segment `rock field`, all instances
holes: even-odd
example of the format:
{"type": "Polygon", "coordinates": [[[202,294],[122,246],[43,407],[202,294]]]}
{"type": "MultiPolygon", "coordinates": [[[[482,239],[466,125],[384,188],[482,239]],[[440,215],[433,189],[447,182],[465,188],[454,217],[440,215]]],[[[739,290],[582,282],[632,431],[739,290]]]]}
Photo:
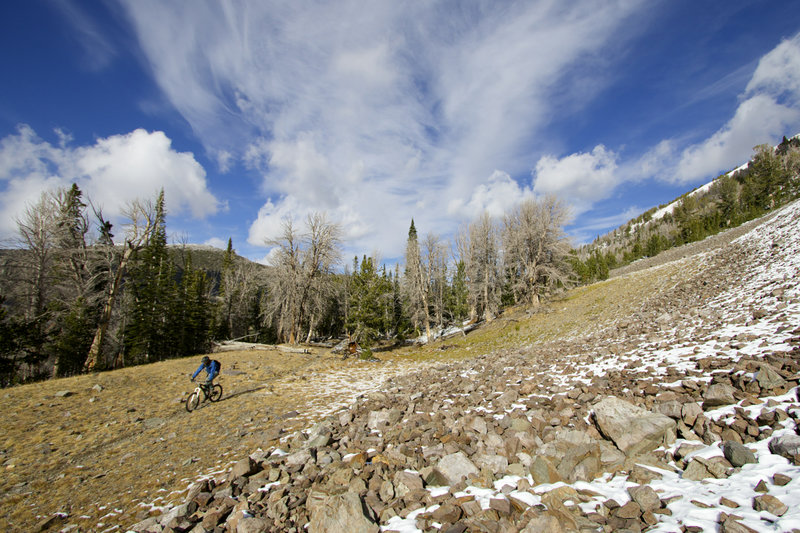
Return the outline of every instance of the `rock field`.
{"type": "MultiPolygon", "coordinates": [[[[300,432],[271,435],[272,443],[239,460],[231,469],[195,481],[188,489],[183,503],[155,514],[132,526],[132,531],[251,532],[263,531],[356,532],[398,531],[486,532],[589,531],[800,531],[800,451],[798,385],[800,378],[800,301],[797,270],[800,265],[800,204],[792,204],[731,243],[679,260],[668,289],[645,299],[634,313],[586,326],[581,334],[544,343],[533,342],[390,378],[377,390],[300,432]]],[[[624,276],[646,275],[645,270],[624,276]]]]}

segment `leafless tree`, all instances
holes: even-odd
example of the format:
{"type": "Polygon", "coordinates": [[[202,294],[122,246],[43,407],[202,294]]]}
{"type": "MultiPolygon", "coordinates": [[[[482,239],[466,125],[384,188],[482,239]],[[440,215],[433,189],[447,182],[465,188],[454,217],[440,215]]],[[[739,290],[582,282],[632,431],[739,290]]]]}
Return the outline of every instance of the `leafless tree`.
{"type": "Polygon", "coordinates": [[[27,206],[23,214],[17,221],[19,236],[19,247],[26,252],[19,254],[18,272],[26,304],[26,318],[31,319],[40,317],[44,314],[48,298],[53,289],[53,267],[57,242],[56,230],[58,215],[58,208],[54,195],[49,191],[45,191],[36,203],[27,206]]]}
{"type": "Polygon", "coordinates": [[[106,337],[116,302],[120,292],[124,273],[133,254],[145,245],[156,223],[156,206],[152,200],[137,200],[129,203],[123,213],[128,220],[124,227],[125,235],[124,244],[120,247],[114,245],[109,232],[111,226],[102,216],[100,210],[95,211],[100,221],[102,238],[99,245],[103,250],[107,259],[107,273],[110,278],[98,324],[84,367],[84,371],[93,371],[101,362],[100,356],[106,337]]]}
{"type": "Polygon", "coordinates": [[[457,248],[459,257],[465,264],[471,319],[479,319],[492,320],[496,315],[500,306],[501,278],[499,270],[499,238],[497,225],[486,211],[467,226],[461,229],[457,241],[457,248]]]}
{"type": "Polygon", "coordinates": [[[517,301],[529,305],[538,306],[542,296],[547,294],[556,287],[566,285],[571,279],[571,268],[566,260],[570,247],[562,228],[569,218],[568,210],[553,195],[540,200],[529,199],[524,201],[504,217],[503,234],[504,253],[503,258],[504,270],[508,276],[517,301]]]}
{"type": "Polygon", "coordinates": [[[309,327],[309,336],[323,312],[326,300],[334,292],[334,285],[331,276],[334,266],[340,261],[341,229],[337,224],[330,222],[324,214],[315,213],[308,216],[306,223],[306,232],[300,235],[289,218],[284,220],[282,234],[279,238],[268,240],[266,245],[274,247],[273,265],[274,269],[271,277],[270,292],[267,310],[268,317],[276,321],[279,336],[291,344],[298,343],[303,326],[309,327]]]}
{"type": "Polygon", "coordinates": [[[422,324],[429,342],[431,338],[429,303],[429,291],[428,274],[421,256],[420,248],[415,227],[413,221],[409,233],[405,255],[405,274],[403,280],[403,286],[409,306],[409,314],[416,329],[422,324]]]}
{"type": "Polygon", "coordinates": [[[438,235],[429,232],[423,241],[425,270],[427,274],[428,291],[433,314],[436,325],[441,328],[445,324],[446,291],[448,287],[447,272],[448,252],[446,243],[441,240],[438,235]]]}

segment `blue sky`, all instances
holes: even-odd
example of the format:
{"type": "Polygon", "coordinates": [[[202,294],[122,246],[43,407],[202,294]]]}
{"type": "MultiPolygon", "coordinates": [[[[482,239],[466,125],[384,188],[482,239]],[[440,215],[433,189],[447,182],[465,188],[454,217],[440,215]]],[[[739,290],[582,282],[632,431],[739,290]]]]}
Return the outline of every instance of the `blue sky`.
{"type": "Polygon", "coordinates": [[[800,133],[800,9],[796,1],[486,1],[271,2],[267,1],[31,0],[0,3],[0,240],[13,238],[16,217],[46,189],[75,183],[119,225],[125,203],[166,190],[169,231],[175,240],[224,246],[230,236],[238,252],[256,261],[267,256],[265,240],[277,236],[286,216],[300,224],[310,212],[324,212],[344,229],[345,257],[373,253],[389,261],[401,256],[412,216],[421,235],[431,232],[445,239],[484,210],[498,216],[524,197],[555,194],[571,207],[574,219],[567,229],[575,243],[587,242],[649,208],[665,202],[746,161],[756,145],[800,133]]]}

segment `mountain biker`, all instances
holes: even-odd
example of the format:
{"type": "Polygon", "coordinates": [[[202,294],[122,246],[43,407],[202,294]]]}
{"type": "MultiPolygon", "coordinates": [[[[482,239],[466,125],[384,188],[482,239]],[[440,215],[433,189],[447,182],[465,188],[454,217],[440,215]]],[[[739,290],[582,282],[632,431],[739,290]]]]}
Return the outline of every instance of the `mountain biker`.
{"type": "Polygon", "coordinates": [[[208,356],[204,356],[201,361],[200,365],[191,377],[191,381],[194,382],[195,378],[202,370],[206,371],[208,376],[205,383],[209,388],[211,386],[213,381],[219,373],[221,365],[217,360],[211,360],[208,356]]]}

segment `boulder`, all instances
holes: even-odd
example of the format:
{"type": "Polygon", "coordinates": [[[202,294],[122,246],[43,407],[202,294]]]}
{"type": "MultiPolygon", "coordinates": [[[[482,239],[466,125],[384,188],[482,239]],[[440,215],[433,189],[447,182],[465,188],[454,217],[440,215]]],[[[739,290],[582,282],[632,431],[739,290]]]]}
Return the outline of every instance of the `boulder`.
{"type": "Polygon", "coordinates": [[[759,370],[756,374],[755,379],[758,383],[761,389],[772,389],[785,387],[787,383],[779,373],[770,365],[766,363],[762,363],[759,370]]]}
{"type": "Polygon", "coordinates": [[[595,422],[600,432],[607,438],[613,441],[621,451],[630,457],[651,451],[664,444],[670,444],[675,440],[676,422],[672,419],[664,415],[654,413],[615,397],[608,397],[597,403],[593,407],[595,422]]]}
{"type": "Polygon", "coordinates": [[[734,467],[739,467],[749,463],[758,463],[754,453],[749,449],[740,443],[733,441],[725,441],[722,445],[722,450],[725,457],[734,467]]]}
{"type": "Polygon", "coordinates": [[[479,473],[478,469],[475,465],[462,451],[444,456],[436,465],[431,473],[426,480],[429,485],[454,485],[464,479],[479,473]]]}
{"type": "Polygon", "coordinates": [[[760,496],[756,496],[753,501],[753,509],[757,511],[766,511],[780,517],[788,511],[788,507],[776,497],[768,494],[765,494],[760,496]]]}
{"type": "Polygon", "coordinates": [[[246,457],[236,463],[229,473],[228,479],[233,480],[240,477],[246,477],[251,475],[257,471],[257,465],[253,459],[249,457],[246,457]]]}
{"type": "Polygon", "coordinates": [[[794,435],[791,434],[773,438],[769,442],[768,447],[771,453],[785,457],[791,461],[795,455],[800,454],[800,435],[794,435]]]}
{"type": "Polygon", "coordinates": [[[308,528],[309,533],[325,533],[335,531],[358,533],[378,533],[380,529],[365,513],[364,505],[359,496],[351,491],[341,494],[329,496],[319,505],[314,508],[308,528]]]}
{"type": "Polygon", "coordinates": [[[654,489],[648,485],[639,485],[628,489],[628,492],[631,497],[639,506],[643,512],[654,511],[661,507],[661,502],[660,498],[654,489]]]}
{"type": "Polygon", "coordinates": [[[726,383],[714,383],[708,387],[703,397],[704,401],[703,406],[704,409],[734,404],[736,400],[734,396],[734,388],[726,383]]]}
{"type": "Polygon", "coordinates": [[[368,414],[367,425],[371,430],[385,430],[386,428],[395,424],[402,418],[402,412],[397,409],[383,409],[379,411],[373,411],[368,414]]]}

